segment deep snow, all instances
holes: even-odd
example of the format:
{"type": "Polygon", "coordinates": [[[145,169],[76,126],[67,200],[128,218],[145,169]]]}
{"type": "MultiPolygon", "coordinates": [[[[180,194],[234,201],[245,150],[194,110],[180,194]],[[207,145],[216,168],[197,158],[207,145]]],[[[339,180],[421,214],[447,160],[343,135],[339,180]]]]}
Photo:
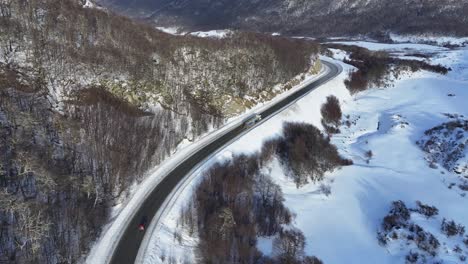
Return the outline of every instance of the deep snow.
{"type": "MultiPolygon", "coordinates": [[[[231,157],[233,153],[251,153],[260,149],[263,140],[278,135],[284,121],[300,121],[311,123],[320,128],[320,107],[328,95],[333,94],[340,99],[344,115],[349,115],[352,124],[349,128],[343,125],[340,133],[331,139],[343,156],[353,159],[355,164],[327,174],[325,182],[305,185],[298,190],[292,181],[286,178],[278,162],[273,162],[267,169],[272,177],[282,188],[286,200],[284,204],[297,215],[293,224],[304,232],[306,239],[306,253],[320,258],[326,263],[403,263],[409,248],[397,241],[386,248],[378,244],[377,234],[383,218],[388,212],[392,201],[401,200],[413,207],[416,200],[435,206],[440,210],[438,218],[429,221],[415,220],[424,228],[429,230],[442,242],[446,242],[451,246],[453,241],[442,235],[439,224],[443,216],[468,227],[467,197],[463,197],[461,191],[447,188],[447,183],[458,176],[441,168],[436,170],[430,168],[424,158],[425,154],[416,143],[426,130],[449,121],[444,112],[468,116],[468,48],[452,50],[434,46],[414,44],[385,44],[353,42],[375,50],[389,50],[402,53],[406,52],[425,51],[434,55],[429,61],[446,65],[454,69],[445,76],[424,72],[404,76],[395,82],[393,87],[384,89],[374,88],[351,97],[343,83],[351,66],[343,64],[344,72],[338,77],[297,102],[288,109],[272,118],[239,139],[213,158],[210,162],[231,157]],[[331,194],[327,196],[319,191],[321,184],[331,186],[331,194]],[[369,149],[374,155],[369,161],[365,154],[369,149]]],[[[192,192],[194,185],[184,189],[175,205],[163,219],[159,229],[154,230],[144,263],[161,263],[160,254],[165,251],[166,259],[173,253],[177,262],[194,261],[194,249],[196,238],[189,238],[185,232],[177,227],[177,219],[181,208],[192,192]],[[182,246],[173,236],[174,231],[182,235],[182,246]]],[[[271,238],[259,238],[258,247],[266,254],[271,253],[271,238]]],[[[440,256],[447,263],[457,263],[457,259],[451,250],[440,252],[440,256]]],[[[198,172],[192,175],[194,182],[202,175],[198,172]]],[[[347,55],[340,53],[341,58],[347,55]]]]}

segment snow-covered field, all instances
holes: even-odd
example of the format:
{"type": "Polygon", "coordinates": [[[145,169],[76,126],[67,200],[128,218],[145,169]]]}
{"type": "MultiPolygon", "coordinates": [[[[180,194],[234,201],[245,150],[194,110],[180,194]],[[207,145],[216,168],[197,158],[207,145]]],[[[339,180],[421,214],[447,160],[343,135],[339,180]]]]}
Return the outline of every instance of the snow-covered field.
{"type": "MultiPolygon", "coordinates": [[[[404,240],[393,240],[386,246],[379,245],[376,234],[381,228],[382,219],[388,214],[392,201],[401,200],[413,209],[417,200],[423,203],[436,206],[439,210],[439,215],[427,220],[418,215],[412,215],[411,219],[427,231],[431,232],[440,242],[438,257],[446,263],[460,263],[460,255],[467,255],[468,249],[461,241],[462,237],[448,237],[440,231],[440,227],[443,217],[468,227],[467,198],[462,190],[448,187],[458,176],[440,166],[436,169],[430,168],[425,158],[426,153],[416,144],[428,129],[449,121],[446,113],[468,116],[468,48],[449,50],[444,48],[410,44],[382,45],[374,43],[354,42],[359,45],[374,49],[383,49],[398,52],[411,52],[425,50],[434,54],[430,62],[451,67],[452,71],[446,76],[423,72],[405,76],[395,82],[393,87],[384,89],[374,88],[351,97],[343,83],[351,67],[343,63],[344,72],[337,78],[326,84],[242,137],[212,158],[211,162],[231,157],[233,153],[245,152],[249,153],[259,150],[264,139],[278,135],[284,121],[305,121],[321,128],[320,106],[328,95],[333,94],[341,100],[344,116],[349,115],[350,126],[343,126],[340,133],[331,139],[343,156],[353,159],[354,165],[327,174],[325,182],[307,185],[297,189],[295,184],[286,178],[278,162],[273,162],[268,168],[273,179],[282,187],[286,201],[285,205],[296,214],[294,225],[303,231],[306,237],[306,254],[317,256],[326,263],[404,263],[409,250],[415,250],[413,244],[404,240]],[[321,185],[329,185],[332,193],[327,196],[319,191],[321,185]],[[453,248],[457,243],[463,251],[456,253],[453,248]],[[365,155],[369,150],[373,152],[371,158],[365,155]]],[[[177,227],[177,219],[184,202],[189,198],[195,184],[191,184],[182,193],[170,211],[164,218],[160,227],[154,230],[144,263],[160,263],[162,254],[169,260],[173,255],[176,262],[194,261],[194,248],[197,238],[191,238],[177,227]]],[[[266,254],[271,253],[271,238],[259,238],[258,247],[266,254]]],[[[199,171],[192,176],[194,183],[201,175],[199,171]]]]}
{"type": "MultiPolygon", "coordinates": [[[[306,249],[309,254],[314,254],[328,263],[404,263],[404,256],[408,253],[405,246],[394,248],[381,247],[377,242],[376,233],[393,200],[401,200],[412,206],[417,199],[440,209],[440,218],[445,217],[468,226],[468,213],[465,209],[467,198],[460,195],[459,191],[448,189],[446,183],[456,177],[443,169],[436,170],[429,168],[424,158],[424,154],[415,142],[420,139],[426,130],[450,120],[443,113],[455,113],[468,116],[468,82],[466,66],[468,62],[467,48],[453,51],[445,50],[432,59],[432,63],[440,63],[451,66],[454,70],[445,76],[424,72],[418,73],[397,81],[394,88],[368,90],[345,102],[342,107],[345,115],[350,115],[350,120],[357,120],[350,128],[342,127],[342,134],[335,136],[331,142],[337,145],[341,153],[354,160],[355,165],[330,174],[332,194],[328,196],[310,194],[318,187],[310,185],[296,191],[293,184],[284,189],[287,206],[297,213],[296,224],[305,233],[308,243],[306,249]],[[364,153],[370,149],[374,156],[368,164],[364,153]]],[[[433,233],[441,242],[445,240],[441,234],[440,226],[432,226],[433,233]]],[[[273,176],[280,181],[285,181],[283,174],[274,170],[273,176]]],[[[446,263],[459,263],[450,255],[445,259],[446,263]]],[[[420,226],[429,228],[434,223],[421,221],[420,226]]]]}

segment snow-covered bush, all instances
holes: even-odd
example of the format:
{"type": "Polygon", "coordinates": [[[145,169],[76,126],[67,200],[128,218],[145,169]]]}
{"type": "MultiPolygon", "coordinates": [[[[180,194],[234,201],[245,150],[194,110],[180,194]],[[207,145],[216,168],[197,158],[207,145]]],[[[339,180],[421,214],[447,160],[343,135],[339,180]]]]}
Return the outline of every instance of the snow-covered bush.
{"type": "Polygon", "coordinates": [[[464,236],[464,228],[453,221],[448,221],[444,218],[441,222],[441,232],[437,233],[432,233],[424,229],[425,223],[419,217],[413,218],[414,214],[422,215],[426,217],[426,221],[441,221],[437,219],[438,211],[434,206],[426,205],[418,201],[416,202],[417,208],[407,208],[405,204],[401,201],[394,201],[387,216],[383,218],[381,228],[377,233],[377,239],[382,246],[393,247],[397,244],[403,250],[408,250],[406,257],[407,263],[426,263],[429,261],[432,263],[439,263],[444,259],[439,255],[444,254],[454,254],[460,258],[465,258],[468,251],[463,250],[456,243],[455,250],[449,247],[457,242],[457,239],[449,238],[457,235],[464,236]]]}
{"type": "Polygon", "coordinates": [[[327,132],[330,134],[339,133],[339,128],[338,128],[341,123],[342,113],[340,105],[338,98],[332,95],[330,95],[329,97],[328,95],[326,102],[322,105],[321,110],[322,120],[322,124],[327,132]]]}
{"type": "Polygon", "coordinates": [[[426,158],[429,164],[439,164],[446,169],[462,176],[468,177],[468,164],[466,161],[466,156],[468,145],[468,120],[457,119],[437,126],[426,131],[425,132],[423,137],[416,143],[427,153],[426,158]]]}
{"type": "Polygon", "coordinates": [[[465,234],[465,227],[459,224],[455,223],[455,221],[451,220],[449,220],[449,221],[444,218],[442,222],[441,227],[442,232],[448,236],[448,237],[457,235],[462,236],[465,234]]]}
{"type": "Polygon", "coordinates": [[[410,216],[410,212],[408,208],[406,206],[403,201],[393,201],[392,206],[388,215],[384,217],[383,221],[382,226],[385,231],[389,231],[393,229],[394,228],[406,227],[407,221],[409,220],[410,216]]]}
{"type": "Polygon", "coordinates": [[[438,215],[439,211],[435,206],[432,206],[424,204],[419,201],[416,201],[416,205],[419,207],[413,210],[427,217],[428,218],[438,215]]]}

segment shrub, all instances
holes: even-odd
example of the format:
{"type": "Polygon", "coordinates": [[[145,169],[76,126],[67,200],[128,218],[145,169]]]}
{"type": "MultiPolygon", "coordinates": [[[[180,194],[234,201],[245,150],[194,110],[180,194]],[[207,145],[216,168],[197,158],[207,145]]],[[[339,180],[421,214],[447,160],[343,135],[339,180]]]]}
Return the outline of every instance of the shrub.
{"type": "Polygon", "coordinates": [[[377,233],[377,239],[380,245],[384,246],[387,245],[388,241],[388,239],[385,233],[380,231],[378,232],[377,233]]]}
{"type": "Polygon", "coordinates": [[[456,223],[452,220],[448,221],[444,218],[441,225],[441,231],[449,237],[452,236],[458,235],[463,236],[465,232],[465,227],[461,225],[456,223]]]}
{"type": "Polygon", "coordinates": [[[304,264],[323,264],[323,262],[319,259],[318,258],[313,256],[313,257],[308,256],[304,258],[303,263],[304,264]]]}
{"type": "Polygon", "coordinates": [[[382,227],[386,232],[390,231],[394,228],[399,228],[407,225],[407,222],[410,218],[410,212],[406,206],[402,201],[394,201],[392,204],[391,209],[388,215],[384,217],[382,225],[382,227]]]}
{"type": "Polygon", "coordinates": [[[304,123],[284,123],[283,130],[284,137],[279,140],[277,152],[281,160],[292,172],[292,176],[298,187],[308,183],[309,179],[313,181],[318,181],[322,180],[324,173],[337,167],[351,164],[352,162],[341,157],[334,145],[330,144],[329,139],[325,137],[317,128],[312,125],[304,123]]]}
{"type": "Polygon", "coordinates": [[[419,253],[410,251],[406,257],[407,262],[412,263],[416,263],[418,261],[419,257],[419,253]]]}
{"type": "Polygon", "coordinates": [[[284,263],[294,263],[294,261],[298,259],[302,259],[304,255],[305,239],[304,235],[300,231],[295,229],[287,230],[280,232],[280,235],[274,240],[273,245],[274,250],[276,255],[278,255],[280,260],[284,263]]]}
{"type": "Polygon", "coordinates": [[[366,161],[368,164],[373,156],[373,154],[371,150],[365,152],[366,161]]]}
{"type": "Polygon", "coordinates": [[[425,204],[422,204],[420,201],[416,201],[416,203],[418,207],[415,211],[421,214],[426,216],[426,218],[429,218],[438,215],[439,210],[434,206],[430,206],[425,204]]]}
{"type": "Polygon", "coordinates": [[[434,235],[430,233],[425,231],[420,228],[416,234],[414,239],[416,244],[418,248],[424,251],[429,253],[430,255],[434,256],[436,255],[436,251],[440,245],[440,243],[434,235]]]}
{"type": "Polygon", "coordinates": [[[322,122],[329,125],[338,126],[340,125],[340,121],[342,117],[342,113],[340,105],[338,98],[332,95],[331,95],[327,97],[327,101],[322,105],[321,110],[322,118],[323,116],[322,122]]]}
{"type": "Polygon", "coordinates": [[[329,196],[331,193],[331,188],[330,186],[325,184],[321,184],[319,187],[320,192],[327,196],[329,196]]]}

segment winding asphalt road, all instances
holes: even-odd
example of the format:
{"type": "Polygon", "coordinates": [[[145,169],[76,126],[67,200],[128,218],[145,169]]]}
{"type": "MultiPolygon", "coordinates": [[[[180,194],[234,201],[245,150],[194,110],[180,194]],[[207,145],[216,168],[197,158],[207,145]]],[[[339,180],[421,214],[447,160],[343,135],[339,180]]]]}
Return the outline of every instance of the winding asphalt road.
{"type": "MultiPolygon", "coordinates": [[[[111,264],[130,264],[134,263],[145,233],[138,230],[138,225],[142,218],[146,215],[149,224],[161,206],[181,180],[198,164],[203,161],[213,153],[244,132],[245,128],[242,123],[235,127],[202,148],[186,159],[176,167],[160,182],[146,199],[132,219],[127,225],[122,236],[115,249],[110,261],[111,264]]],[[[278,113],[293,102],[297,100],[335,77],[342,72],[341,67],[329,62],[322,61],[329,69],[328,73],[305,87],[295,92],[263,111],[259,113],[264,120],[278,113]]]]}

